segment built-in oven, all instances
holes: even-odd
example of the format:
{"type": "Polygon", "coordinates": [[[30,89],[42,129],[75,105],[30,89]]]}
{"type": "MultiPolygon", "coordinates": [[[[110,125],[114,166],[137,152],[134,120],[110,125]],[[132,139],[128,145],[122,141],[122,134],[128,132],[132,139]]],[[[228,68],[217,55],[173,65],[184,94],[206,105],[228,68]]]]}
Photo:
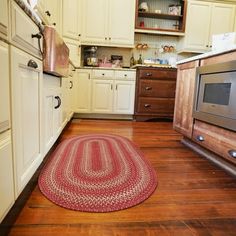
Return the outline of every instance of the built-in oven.
{"type": "Polygon", "coordinates": [[[236,131],[236,60],[229,62],[203,66],[198,67],[196,71],[196,82],[195,97],[193,113],[193,117],[200,120],[216,125],[232,130],[236,131]]]}

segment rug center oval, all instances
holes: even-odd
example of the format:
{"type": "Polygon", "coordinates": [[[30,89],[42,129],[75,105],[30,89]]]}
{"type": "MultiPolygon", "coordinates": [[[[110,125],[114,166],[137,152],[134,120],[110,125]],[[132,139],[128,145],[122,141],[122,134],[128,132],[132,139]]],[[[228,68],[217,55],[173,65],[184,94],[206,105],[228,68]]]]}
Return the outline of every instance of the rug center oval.
{"type": "Polygon", "coordinates": [[[87,135],[77,136],[63,141],[58,146],[41,172],[39,178],[39,187],[41,191],[48,199],[61,206],[70,209],[91,212],[109,212],[124,209],[139,204],[149,197],[154,191],[157,185],[157,179],[155,171],[135,144],[126,138],[116,135],[97,134],[93,135],[87,135]]]}

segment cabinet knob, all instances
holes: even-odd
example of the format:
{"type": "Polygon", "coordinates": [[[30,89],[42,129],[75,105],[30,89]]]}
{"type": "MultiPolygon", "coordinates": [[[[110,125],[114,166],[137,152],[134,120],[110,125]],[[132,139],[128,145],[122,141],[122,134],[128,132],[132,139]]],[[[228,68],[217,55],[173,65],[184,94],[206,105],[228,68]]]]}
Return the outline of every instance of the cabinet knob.
{"type": "Polygon", "coordinates": [[[206,45],[206,47],[209,47],[209,45],[206,45]]]}
{"type": "Polygon", "coordinates": [[[32,60],[29,60],[27,66],[35,69],[39,67],[38,66],[37,64],[34,60],[30,59],[32,60]]]}
{"type": "Polygon", "coordinates": [[[111,37],[109,37],[109,40],[111,40],[111,37]]]}
{"type": "Polygon", "coordinates": [[[127,77],[127,74],[124,74],[125,77],[127,77]]]}
{"type": "Polygon", "coordinates": [[[231,157],[236,158],[236,150],[229,150],[228,153],[231,157]]]}
{"type": "Polygon", "coordinates": [[[146,88],[145,86],[145,90],[152,90],[152,87],[147,86],[146,88]]]}
{"type": "Polygon", "coordinates": [[[105,40],[107,40],[107,37],[105,37],[105,40]]]}
{"type": "Polygon", "coordinates": [[[146,76],[152,76],[152,73],[146,73],[146,76]]]}
{"type": "Polygon", "coordinates": [[[79,38],[81,35],[82,34],[78,34],[79,38]]]}
{"type": "Polygon", "coordinates": [[[102,72],[102,76],[105,76],[104,72],[103,74],[102,72]]]}
{"type": "Polygon", "coordinates": [[[51,15],[50,11],[46,10],[48,11],[45,11],[46,15],[50,17],[51,15]]]}
{"type": "Polygon", "coordinates": [[[61,105],[61,98],[58,96],[53,97],[56,99],[58,103],[54,108],[54,109],[58,109],[61,105]]]}
{"type": "Polygon", "coordinates": [[[56,26],[56,25],[55,21],[52,25],[56,26]]]}
{"type": "Polygon", "coordinates": [[[200,135],[199,134],[196,138],[198,141],[203,142],[204,141],[204,137],[200,135]]]}
{"type": "Polygon", "coordinates": [[[70,81],[70,89],[74,88],[73,87],[73,83],[74,82],[70,81]]]}
{"type": "Polygon", "coordinates": [[[145,104],[144,107],[147,108],[151,107],[151,105],[149,104],[145,104]]]}
{"type": "Polygon", "coordinates": [[[39,33],[35,34],[31,34],[31,38],[34,38],[41,39],[42,35],[39,33]]]}

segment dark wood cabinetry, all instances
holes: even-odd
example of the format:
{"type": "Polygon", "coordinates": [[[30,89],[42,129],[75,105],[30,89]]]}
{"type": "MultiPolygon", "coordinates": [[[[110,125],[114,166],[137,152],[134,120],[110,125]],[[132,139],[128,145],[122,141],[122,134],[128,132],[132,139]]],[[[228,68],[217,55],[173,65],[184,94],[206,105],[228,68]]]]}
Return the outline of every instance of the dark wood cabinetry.
{"type": "Polygon", "coordinates": [[[174,108],[175,95],[176,81],[177,70],[173,68],[157,68],[143,67],[139,67],[137,70],[136,88],[135,107],[135,111],[134,116],[137,121],[143,121],[148,120],[154,118],[173,118],[174,108]]]}

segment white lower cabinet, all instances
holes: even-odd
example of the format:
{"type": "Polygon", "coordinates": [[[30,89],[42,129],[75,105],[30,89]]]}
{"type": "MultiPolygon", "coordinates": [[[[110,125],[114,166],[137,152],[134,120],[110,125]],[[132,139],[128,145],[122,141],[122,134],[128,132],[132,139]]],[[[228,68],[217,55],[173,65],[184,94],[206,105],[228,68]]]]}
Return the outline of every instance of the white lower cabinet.
{"type": "Polygon", "coordinates": [[[18,49],[12,46],[10,49],[11,51],[11,90],[12,112],[12,118],[13,152],[14,159],[15,181],[16,196],[19,195],[34,173],[42,161],[41,138],[41,97],[40,90],[42,79],[42,61],[41,61],[18,49]]]}
{"type": "Polygon", "coordinates": [[[92,113],[112,113],[113,109],[113,80],[109,80],[105,79],[103,80],[97,79],[93,79],[92,84],[92,113]]]}
{"type": "Polygon", "coordinates": [[[43,140],[44,154],[46,154],[50,149],[60,134],[62,130],[63,125],[62,112],[62,94],[60,78],[53,76],[44,74],[43,85],[43,125],[42,123],[43,131],[43,140]]]}
{"type": "Polygon", "coordinates": [[[1,200],[0,209],[0,224],[3,219],[7,213],[8,211],[14,203],[15,198],[14,197],[14,187],[13,168],[12,151],[11,136],[10,131],[3,132],[5,133],[0,134],[0,202],[1,200]]]}
{"type": "Polygon", "coordinates": [[[74,86],[74,111],[77,113],[90,113],[91,111],[91,89],[92,85],[91,80],[91,76],[92,70],[88,70],[82,69],[83,70],[78,70],[78,71],[75,75],[74,82],[73,80],[74,86]]]}

